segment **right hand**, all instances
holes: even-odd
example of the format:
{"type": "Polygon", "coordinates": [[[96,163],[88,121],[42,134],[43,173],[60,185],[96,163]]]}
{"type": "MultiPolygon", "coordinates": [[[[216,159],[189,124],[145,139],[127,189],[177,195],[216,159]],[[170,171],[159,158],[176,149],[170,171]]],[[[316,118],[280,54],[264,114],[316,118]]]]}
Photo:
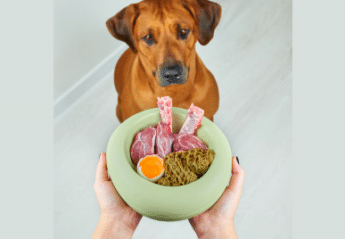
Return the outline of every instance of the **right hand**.
{"type": "Polygon", "coordinates": [[[244,171],[237,162],[236,157],[232,157],[232,175],[229,186],[227,187],[222,195],[214,205],[209,209],[203,213],[198,215],[188,220],[199,238],[237,238],[237,236],[234,227],[234,218],[235,214],[242,192],[242,188],[245,176],[245,172],[244,171]]]}

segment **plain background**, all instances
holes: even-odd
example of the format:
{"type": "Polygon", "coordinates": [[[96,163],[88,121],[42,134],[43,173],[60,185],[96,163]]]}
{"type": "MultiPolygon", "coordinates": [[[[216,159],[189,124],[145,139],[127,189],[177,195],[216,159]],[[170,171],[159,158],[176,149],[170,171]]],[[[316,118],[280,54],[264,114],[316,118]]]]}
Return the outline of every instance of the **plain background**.
{"type": "MultiPolygon", "coordinates": [[[[2,30],[0,64],[1,75],[0,100],[1,104],[0,145],[1,162],[0,173],[1,196],[0,238],[52,238],[53,232],[53,158],[53,37],[53,3],[48,1],[34,1],[28,2],[12,1],[7,3],[1,2],[0,11],[0,24],[2,30]]],[[[344,158],[342,150],[344,143],[344,73],[343,69],[344,63],[344,18],[343,13],[344,5],[343,1],[327,1],[315,3],[314,1],[295,1],[293,5],[294,21],[293,35],[294,39],[293,82],[293,170],[294,205],[293,209],[294,219],[293,238],[344,238],[344,232],[344,181],[344,158]]]]}
{"type": "Polygon", "coordinates": [[[138,1],[128,0],[121,1],[109,0],[98,1],[90,0],[79,0],[75,1],[61,0],[54,0],[54,99],[58,98],[100,62],[123,43],[114,39],[107,30],[105,22],[109,18],[116,14],[115,13],[128,5],[138,1]]]}

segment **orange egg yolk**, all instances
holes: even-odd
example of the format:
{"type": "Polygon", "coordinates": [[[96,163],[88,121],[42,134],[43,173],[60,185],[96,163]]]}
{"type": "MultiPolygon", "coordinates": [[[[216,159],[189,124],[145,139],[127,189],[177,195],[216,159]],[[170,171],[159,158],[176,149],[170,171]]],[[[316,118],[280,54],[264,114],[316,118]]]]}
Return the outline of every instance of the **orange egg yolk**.
{"type": "Polygon", "coordinates": [[[141,172],[148,178],[151,179],[156,177],[161,174],[164,169],[163,162],[159,157],[155,156],[146,156],[145,158],[140,161],[139,166],[141,168],[141,172]]]}

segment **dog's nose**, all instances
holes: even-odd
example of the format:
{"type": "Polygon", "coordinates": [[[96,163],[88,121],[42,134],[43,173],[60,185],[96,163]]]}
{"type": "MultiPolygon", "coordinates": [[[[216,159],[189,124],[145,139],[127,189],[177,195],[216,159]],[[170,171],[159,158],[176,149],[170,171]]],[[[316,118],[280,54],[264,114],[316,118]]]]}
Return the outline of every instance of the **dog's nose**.
{"type": "Polygon", "coordinates": [[[179,82],[181,79],[182,74],[183,70],[181,66],[179,65],[174,65],[172,66],[167,66],[162,68],[161,74],[162,78],[166,81],[167,85],[170,84],[179,83],[179,82]]]}

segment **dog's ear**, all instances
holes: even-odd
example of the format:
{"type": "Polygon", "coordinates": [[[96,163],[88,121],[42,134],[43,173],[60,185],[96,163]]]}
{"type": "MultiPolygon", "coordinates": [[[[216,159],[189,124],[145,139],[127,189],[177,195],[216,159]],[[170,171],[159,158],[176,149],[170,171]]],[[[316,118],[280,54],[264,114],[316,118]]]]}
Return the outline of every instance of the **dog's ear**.
{"type": "Polygon", "coordinates": [[[213,37],[214,35],[214,31],[218,24],[220,20],[221,16],[221,7],[219,4],[206,0],[197,0],[199,6],[199,10],[197,14],[198,16],[198,41],[199,41],[201,45],[205,45],[209,43],[213,37]]]}
{"type": "Polygon", "coordinates": [[[198,40],[201,45],[205,45],[209,43],[213,37],[215,29],[220,21],[221,15],[222,10],[220,5],[214,2],[206,0],[197,0],[190,4],[185,3],[184,7],[190,12],[196,21],[198,28],[198,40]]]}
{"type": "Polygon", "coordinates": [[[114,16],[111,18],[107,20],[106,25],[108,30],[112,36],[119,40],[126,42],[132,50],[136,53],[137,49],[135,45],[135,41],[133,35],[133,31],[136,20],[138,18],[139,14],[139,9],[137,4],[132,4],[127,7],[123,9],[114,16]]]}

